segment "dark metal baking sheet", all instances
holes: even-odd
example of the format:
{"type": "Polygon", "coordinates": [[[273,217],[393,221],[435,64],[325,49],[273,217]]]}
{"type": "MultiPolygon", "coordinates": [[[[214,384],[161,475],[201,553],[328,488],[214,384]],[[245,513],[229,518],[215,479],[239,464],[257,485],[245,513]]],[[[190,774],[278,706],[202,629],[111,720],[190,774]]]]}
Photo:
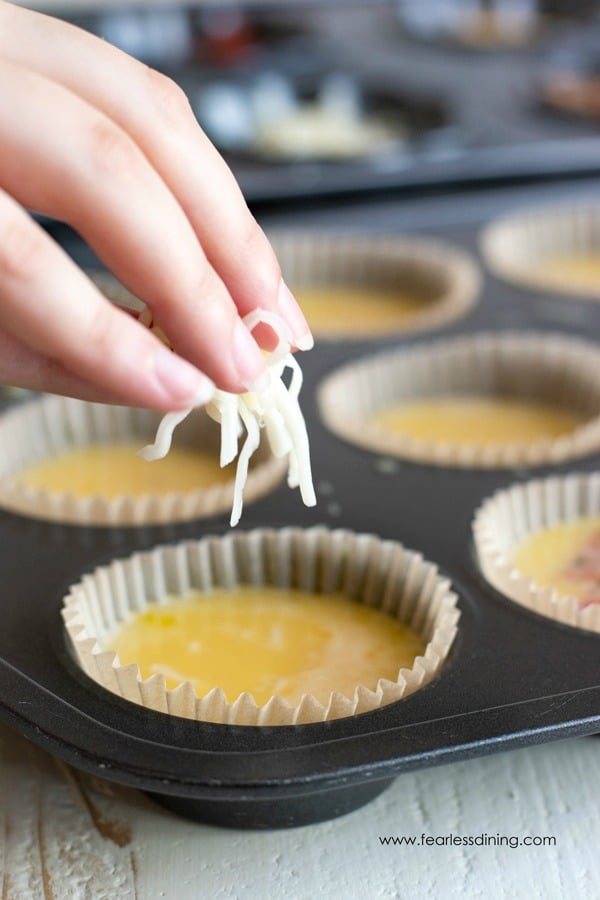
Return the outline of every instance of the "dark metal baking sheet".
{"type": "MultiPolygon", "coordinates": [[[[81,769],[152,792],[179,812],[228,825],[262,827],[302,824],[344,813],[378,794],[394,776],[409,769],[562,737],[600,732],[600,636],[550,622],[505,599],[483,581],[473,556],[470,522],[479,503],[500,487],[541,474],[598,467],[598,455],[566,465],[511,471],[474,471],[428,467],[400,462],[382,467],[378,456],[343,443],[322,427],[313,394],[322,377],[344,361],[390,346],[408,345],[481,330],[529,329],[585,335],[589,339],[600,336],[600,304],[523,292],[486,274],[478,305],[468,317],[434,333],[397,339],[319,345],[303,358],[305,381],[303,400],[310,436],[319,505],[307,510],[286,487],[245,510],[241,526],[326,524],[397,539],[440,565],[458,591],[462,615],[458,639],[445,669],[435,682],[405,700],[360,716],[304,726],[259,728],[198,723],[148,711],[113,696],[89,680],[70,659],[60,622],[60,602],[69,585],[100,561],[128,555],[136,549],[227,530],[227,516],[165,527],[119,529],[61,526],[0,512],[0,554],[3,624],[0,634],[0,716],[40,745],[81,769]]],[[[480,222],[507,207],[590,195],[600,189],[598,182],[493,193],[300,211],[266,219],[264,225],[371,231],[422,231],[475,251],[480,222]]],[[[92,262],[90,251],[60,225],[48,227],[84,265],[92,262]]]]}

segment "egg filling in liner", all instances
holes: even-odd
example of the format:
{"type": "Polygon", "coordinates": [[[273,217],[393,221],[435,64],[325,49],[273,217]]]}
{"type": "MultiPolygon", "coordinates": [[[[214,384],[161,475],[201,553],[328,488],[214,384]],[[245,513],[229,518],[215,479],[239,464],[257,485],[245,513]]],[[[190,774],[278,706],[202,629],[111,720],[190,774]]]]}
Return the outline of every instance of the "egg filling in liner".
{"type": "Polygon", "coordinates": [[[438,327],[465,315],[475,302],[479,287],[479,275],[476,265],[465,252],[442,243],[388,236],[359,236],[292,232],[275,232],[270,236],[287,282],[301,306],[317,340],[360,340],[438,327]]]}
{"type": "Polygon", "coordinates": [[[480,567],[487,581],[508,597],[538,613],[566,624],[600,633],[600,474],[574,473],[515,485],[492,496],[479,508],[474,521],[474,539],[480,567]]]}
{"type": "Polygon", "coordinates": [[[341,367],[323,380],[317,395],[323,422],[335,433],[347,441],[379,453],[427,464],[487,468],[550,464],[590,453],[600,448],[600,350],[590,343],[560,335],[502,333],[486,333],[385,351],[341,367]]]}
{"type": "Polygon", "coordinates": [[[455,637],[459,615],[456,596],[433,564],[397,543],[368,535],[317,528],[258,529],[156,548],[96,569],[73,586],[64,601],[63,616],[74,654],[85,672],[102,686],[128,700],[154,710],[201,721],[246,725],[285,725],[324,721],[366,712],[404,698],[430,682],[440,672],[455,637]],[[125,651],[129,661],[121,660],[115,648],[125,651]]]}
{"type": "MultiPolygon", "coordinates": [[[[54,396],[45,396],[20,405],[0,415],[0,507],[37,518],[64,522],[97,525],[139,525],[164,523],[209,516],[231,510],[234,493],[235,467],[221,468],[219,464],[220,428],[201,410],[180,425],[172,455],[157,462],[148,462],[137,455],[137,451],[153,440],[162,416],[158,412],[92,403],[54,396]]],[[[250,467],[244,495],[247,504],[275,489],[285,474],[285,461],[273,458],[264,441],[257,450],[250,467]]]]}
{"type": "Polygon", "coordinates": [[[534,210],[507,216],[492,223],[484,229],[481,244],[482,252],[487,263],[494,273],[506,280],[530,289],[568,295],[581,299],[600,300],[600,206],[558,208],[553,210],[534,210]]]}

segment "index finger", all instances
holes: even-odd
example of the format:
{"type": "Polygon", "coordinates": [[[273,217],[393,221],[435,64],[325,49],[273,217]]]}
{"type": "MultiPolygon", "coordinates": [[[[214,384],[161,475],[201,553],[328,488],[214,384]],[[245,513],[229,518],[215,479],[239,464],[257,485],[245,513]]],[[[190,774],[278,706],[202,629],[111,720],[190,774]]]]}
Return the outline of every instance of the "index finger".
{"type": "Polygon", "coordinates": [[[148,302],[177,352],[208,374],[222,389],[243,392],[265,373],[265,364],[256,342],[249,334],[228,291],[207,260],[179,204],[133,140],[101,112],[59,84],[0,58],[0,146],[0,185],[21,203],[70,222],[88,241],[102,260],[139,296],[148,302]]]}
{"type": "Polygon", "coordinates": [[[0,13],[9,20],[10,27],[0,37],[0,52],[5,58],[15,60],[61,83],[106,114],[132,137],[168,185],[191,223],[209,261],[222,280],[242,316],[258,306],[278,313],[290,327],[296,348],[309,350],[314,341],[302,311],[282,279],[281,270],[269,241],[249,211],[233,175],[197,123],[184,92],[169,78],[141,64],[116,48],[73,26],[17,7],[4,7],[0,2],[0,13]]]}
{"type": "Polygon", "coordinates": [[[201,405],[209,401],[214,392],[214,384],[202,373],[168,349],[140,324],[106,300],[70,259],[11,197],[0,190],[0,330],[3,355],[0,365],[3,380],[12,384],[88,397],[94,391],[106,400],[167,411],[201,405]],[[50,378],[48,385],[41,382],[42,375],[50,378]]]}

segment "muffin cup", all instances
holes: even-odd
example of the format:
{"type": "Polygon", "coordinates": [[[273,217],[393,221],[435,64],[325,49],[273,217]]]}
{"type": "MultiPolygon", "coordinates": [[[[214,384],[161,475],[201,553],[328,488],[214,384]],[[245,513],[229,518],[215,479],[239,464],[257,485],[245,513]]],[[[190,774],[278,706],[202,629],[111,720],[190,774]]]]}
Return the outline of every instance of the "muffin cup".
{"type": "MultiPolygon", "coordinates": [[[[123,495],[112,498],[97,496],[83,498],[69,492],[57,492],[27,485],[19,477],[23,470],[52,456],[91,445],[128,441],[138,442],[140,447],[152,442],[162,415],[158,412],[92,403],[55,396],[45,396],[10,409],[0,417],[0,507],[36,518],[84,525],[140,525],[159,524],[210,516],[230,510],[233,500],[234,481],[209,488],[163,494],[123,495]]],[[[264,441],[256,452],[244,491],[245,504],[251,502],[273,490],[283,478],[286,468],[285,461],[273,457],[264,441]]],[[[218,462],[220,434],[218,427],[202,410],[194,411],[178,428],[177,441],[186,447],[213,451],[218,462]]]]}
{"type": "Polygon", "coordinates": [[[335,433],[349,442],[383,454],[434,465],[482,468],[495,468],[549,464],[586,455],[600,448],[600,350],[593,344],[561,335],[486,333],[381,353],[344,366],[325,379],[318,391],[319,408],[324,422],[335,433]],[[582,414],[583,424],[572,432],[559,438],[481,446],[431,441],[393,433],[370,421],[372,416],[393,405],[443,396],[451,397],[460,395],[507,398],[546,402],[582,414]]]}
{"type": "Polygon", "coordinates": [[[464,316],[474,305],[480,285],[479,271],[473,260],[464,252],[435,241],[419,241],[393,236],[374,236],[370,237],[308,232],[276,232],[269,235],[288,284],[294,289],[302,287],[356,287],[410,290],[423,299],[423,309],[405,322],[399,320],[397,327],[388,323],[364,335],[348,330],[341,320],[334,329],[311,327],[316,337],[322,340],[357,340],[432,329],[464,316]]]}
{"type": "Polygon", "coordinates": [[[474,541],[481,571],[490,584],[512,600],[542,615],[562,623],[600,633],[600,605],[592,605],[582,608],[580,598],[563,595],[551,587],[538,585],[535,580],[520,573],[512,559],[518,547],[529,537],[540,530],[583,517],[600,516],[600,473],[579,473],[566,476],[535,480],[500,491],[484,502],[475,515],[473,526],[474,541]]]}
{"type": "Polygon", "coordinates": [[[556,273],[546,273],[539,268],[539,264],[556,255],[574,255],[596,253],[600,259],[600,207],[566,207],[553,210],[531,211],[504,217],[492,223],[484,229],[481,240],[481,251],[490,269],[499,277],[529,289],[574,295],[580,299],[600,300],[600,281],[597,287],[583,284],[567,276],[561,277],[556,273]]]}
{"type": "Polygon", "coordinates": [[[430,682],[439,672],[453,643],[460,614],[448,581],[440,576],[435,566],[397,543],[347,531],[312,528],[261,529],[218,537],[211,536],[141,553],[99,568],[73,586],[64,601],[63,616],[75,657],[88,676],[113,693],[151,709],[196,720],[241,725],[291,725],[335,719],[372,710],[404,698],[430,682]],[[190,681],[168,691],[162,674],[142,680],[137,664],[121,666],[116,653],[102,649],[131,614],[144,610],[153,603],[164,604],[168,595],[185,596],[191,589],[209,593],[212,588],[234,589],[238,584],[290,587],[326,595],[340,590],[350,598],[387,613],[409,626],[427,642],[424,654],[416,658],[412,667],[400,669],[396,682],[380,678],[375,691],[358,684],[351,698],[333,691],[326,707],[308,693],[295,706],[276,694],[260,707],[249,693],[243,693],[231,704],[219,686],[198,698],[190,681]]]}

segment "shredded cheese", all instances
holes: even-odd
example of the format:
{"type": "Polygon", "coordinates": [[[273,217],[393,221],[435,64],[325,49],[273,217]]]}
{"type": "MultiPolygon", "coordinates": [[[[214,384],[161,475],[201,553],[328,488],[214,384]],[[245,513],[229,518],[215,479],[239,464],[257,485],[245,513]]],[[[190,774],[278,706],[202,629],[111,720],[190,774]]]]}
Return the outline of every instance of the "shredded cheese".
{"type": "MultiPolygon", "coordinates": [[[[264,310],[254,310],[242,320],[251,332],[261,323],[269,325],[277,336],[279,342],[267,359],[268,386],[259,392],[248,392],[238,395],[217,389],[205,411],[221,426],[220,466],[225,466],[238,457],[234,487],[234,496],[230,523],[232,527],[239,523],[243,505],[243,489],[247,479],[250,460],[260,442],[260,430],[264,428],[273,454],[279,458],[288,456],[288,484],[291,488],[299,487],[302,499],[306,506],[314,506],[316,502],[311,469],[309,443],[304,419],[299,406],[299,396],[303,379],[301,368],[291,352],[291,334],[285,323],[275,314],[264,310]],[[289,389],[284,384],[282,376],[286,367],[292,371],[289,389]],[[245,432],[246,437],[240,450],[239,441],[245,432]]],[[[188,409],[166,414],[161,421],[154,442],[139,451],[139,455],[150,461],[162,458],[168,454],[175,428],[192,410],[188,409]]],[[[153,326],[151,315],[145,310],[139,320],[163,337],[159,329],[153,326]]]]}

